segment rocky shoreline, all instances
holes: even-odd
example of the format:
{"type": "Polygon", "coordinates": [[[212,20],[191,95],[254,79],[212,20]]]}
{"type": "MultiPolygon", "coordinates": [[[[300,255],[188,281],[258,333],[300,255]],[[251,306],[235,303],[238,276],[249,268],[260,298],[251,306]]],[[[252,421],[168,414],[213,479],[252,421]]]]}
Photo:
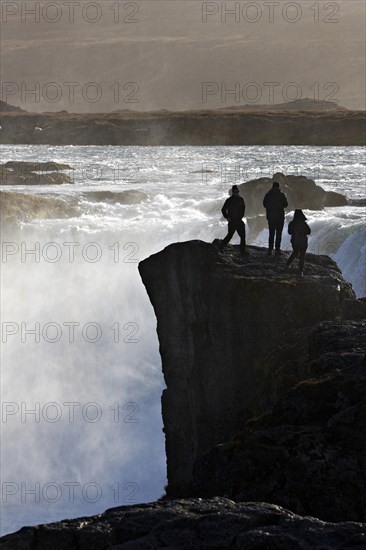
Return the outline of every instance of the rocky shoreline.
{"type": "Polygon", "coordinates": [[[2,144],[94,145],[143,145],[147,146],[178,145],[278,145],[361,146],[366,144],[366,112],[346,110],[315,111],[277,111],[245,110],[241,111],[231,110],[176,112],[159,111],[151,112],[116,111],[111,113],[81,114],[63,112],[55,113],[40,113],[6,112],[1,113],[1,127],[0,138],[2,144]]]}

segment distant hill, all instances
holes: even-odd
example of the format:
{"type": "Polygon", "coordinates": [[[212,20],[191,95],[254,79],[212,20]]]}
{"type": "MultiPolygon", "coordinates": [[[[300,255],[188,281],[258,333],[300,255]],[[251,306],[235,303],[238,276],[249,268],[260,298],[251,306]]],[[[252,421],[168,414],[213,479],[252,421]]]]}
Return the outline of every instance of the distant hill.
{"type": "Polygon", "coordinates": [[[0,100],[0,112],[26,112],[25,110],[15,106],[9,104],[5,102],[0,100]]]}
{"type": "Polygon", "coordinates": [[[157,145],[161,146],[186,145],[315,145],[320,146],[365,145],[366,111],[356,111],[344,109],[314,110],[284,109],[280,107],[274,110],[265,110],[262,105],[259,109],[212,110],[185,112],[168,112],[157,111],[145,112],[122,111],[115,113],[51,113],[5,112],[1,113],[1,143],[6,144],[83,145],[157,145]]]}
{"type": "Polygon", "coordinates": [[[230,111],[237,110],[244,111],[251,111],[255,110],[266,111],[333,111],[338,110],[347,111],[348,109],[339,105],[335,102],[331,101],[316,100],[308,98],[306,98],[278,104],[254,104],[236,105],[218,108],[219,110],[230,111]]]}

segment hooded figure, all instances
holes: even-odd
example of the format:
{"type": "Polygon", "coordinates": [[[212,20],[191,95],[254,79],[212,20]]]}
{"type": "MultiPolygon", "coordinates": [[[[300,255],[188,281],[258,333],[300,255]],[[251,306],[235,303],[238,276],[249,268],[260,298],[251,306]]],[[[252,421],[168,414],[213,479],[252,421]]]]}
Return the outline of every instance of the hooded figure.
{"type": "Polygon", "coordinates": [[[228,244],[236,230],[241,239],[240,246],[240,252],[244,255],[246,243],[245,225],[242,219],[245,213],[245,203],[243,198],[239,194],[239,189],[237,185],[232,185],[232,195],[225,202],[221,210],[223,215],[228,221],[228,233],[224,240],[220,243],[220,252],[222,252],[224,247],[228,244]]]}
{"type": "Polygon", "coordinates": [[[285,194],[280,191],[279,183],[274,181],[271,190],[266,193],[263,201],[263,205],[266,209],[266,211],[269,229],[269,234],[268,255],[272,255],[273,246],[275,240],[276,256],[281,254],[280,248],[281,244],[282,232],[284,224],[285,214],[284,209],[289,205],[285,194]]]}
{"type": "Polygon", "coordinates": [[[311,230],[306,222],[306,218],[304,214],[301,209],[296,209],[294,213],[294,218],[289,224],[288,228],[288,232],[291,236],[291,240],[293,251],[291,255],[287,261],[287,266],[289,266],[295,258],[299,256],[299,267],[300,275],[303,276],[304,263],[305,255],[307,249],[308,243],[308,239],[307,235],[311,234],[311,230]]]}

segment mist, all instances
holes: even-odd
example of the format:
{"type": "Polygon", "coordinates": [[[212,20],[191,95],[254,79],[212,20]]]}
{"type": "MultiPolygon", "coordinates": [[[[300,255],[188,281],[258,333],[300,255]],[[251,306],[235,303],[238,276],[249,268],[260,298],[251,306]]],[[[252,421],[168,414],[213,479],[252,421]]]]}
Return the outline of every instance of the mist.
{"type": "Polygon", "coordinates": [[[97,513],[111,506],[153,500],[163,494],[165,479],[165,458],[160,403],[163,383],[155,329],[155,318],[137,271],[137,262],[146,249],[135,242],[141,242],[141,235],[103,231],[94,234],[80,230],[71,232],[39,227],[24,229],[17,240],[7,239],[7,243],[17,243],[19,254],[8,255],[6,263],[2,265],[2,283],[7,292],[3,297],[2,416],[2,486],[3,492],[2,531],[6,526],[15,505],[20,528],[30,508],[42,510],[44,520],[59,518],[63,508],[68,516],[97,513]],[[65,246],[65,242],[73,242],[73,248],[65,246]],[[123,250],[128,241],[135,243],[123,250]],[[27,252],[39,249],[39,255],[27,252]],[[61,252],[60,261],[54,261],[61,252]]]}

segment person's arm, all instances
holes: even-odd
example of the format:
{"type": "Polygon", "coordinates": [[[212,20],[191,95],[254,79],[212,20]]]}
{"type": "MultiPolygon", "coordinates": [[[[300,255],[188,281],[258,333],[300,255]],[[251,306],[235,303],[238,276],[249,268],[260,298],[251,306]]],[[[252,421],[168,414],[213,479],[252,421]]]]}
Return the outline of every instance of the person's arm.
{"type": "Polygon", "coordinates": [[[221,211],[223,216],[226,218],[224,219],[228,219],[228,215],[227,208],[228,199],[227,199],[224,204],[221,211]]]}
{"type": "Polygon", "coordinates": [[[268,202],[268,198],[267,194],[266,194],[263,200],[263,204],[264,208],[266,208],[267,210],[268,202]]]}
{"type": "Polygon", "coordinates": [[[285,209],[288,205],[288,203],[286,195],[283,192],[283,206],[285,209]]]}
{"type": "Polygon", "coordinates": [[[288,232],[291,236],[292,235],[293,223],[292,221],[291,221],[288,226],[288,232]]]}
{"type": "Polygon", "coordinates": [[[307,235],[311,234],[311,230],[308,224],[306,223],[305,222],[306,229],[306,233],[307,235]]]}

